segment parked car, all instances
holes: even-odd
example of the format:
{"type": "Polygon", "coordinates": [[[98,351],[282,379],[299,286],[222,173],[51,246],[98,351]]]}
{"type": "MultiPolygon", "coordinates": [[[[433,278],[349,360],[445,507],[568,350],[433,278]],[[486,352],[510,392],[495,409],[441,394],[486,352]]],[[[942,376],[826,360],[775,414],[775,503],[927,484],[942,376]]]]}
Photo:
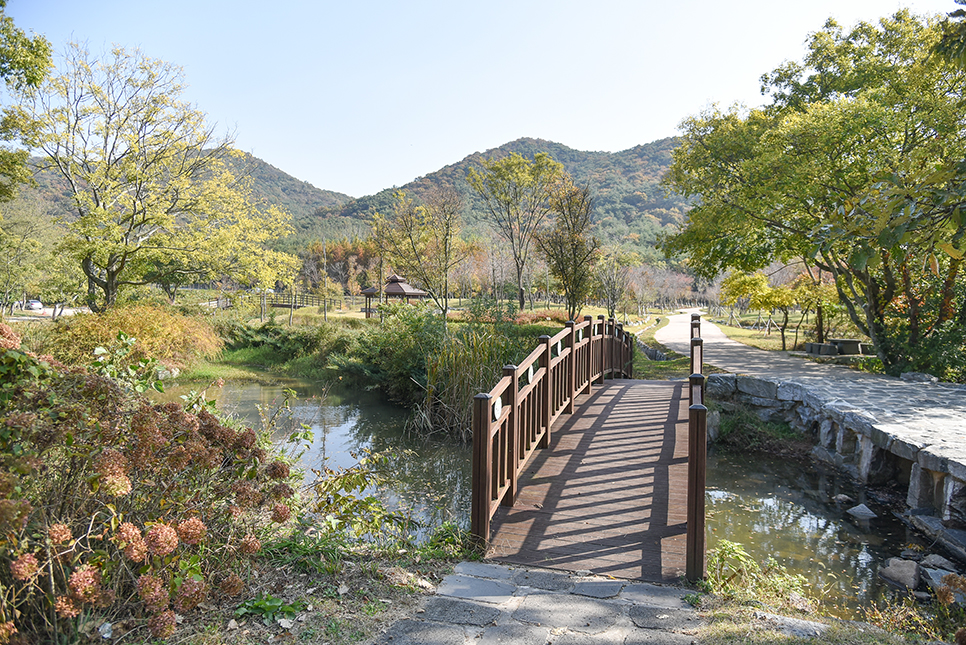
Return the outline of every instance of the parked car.
{"type": "Polygon", "coordinates": [[[45,308],[41,301],[37,300],[28,300],[23,308],[26,310],[39,310],[41,311],[45,308]]]}

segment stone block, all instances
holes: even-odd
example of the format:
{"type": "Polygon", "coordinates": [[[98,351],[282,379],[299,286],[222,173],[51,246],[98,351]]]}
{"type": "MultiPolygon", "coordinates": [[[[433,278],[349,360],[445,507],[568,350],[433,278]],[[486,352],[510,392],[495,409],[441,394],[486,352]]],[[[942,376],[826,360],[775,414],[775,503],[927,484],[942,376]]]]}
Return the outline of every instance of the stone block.
{"type": "Polygon", "coordinates": [[[789,402],[783,402],[773,398],[762,398],[754,396],[741,396],[741,400],[747,404],[757,408],[780,409],[788,409],[784,406],[789,402]]]}
{"type": "Polygon", "coordinates": [[[932,489],[933,482],[931,474],[927,471],[924,471],[918,463],[914,462],[911,469],[906,503],[908,507],[916,509],[925,507],[929,507],[933,506],[932,489]]]}
{"type": "Polygon", "coordinates": [[[708,376],[705,387],[707,398],[714,400],[730,400],[736,394],[736,375],[732,374],[713,374],[708,376]]]}
{"type": "Polygon", "coordinates": [[[764,399],[777,399],[778,385],[774,382],[756,378],[738,375],[736,383],[738,391],[752,396],[764,399]]]}
{"type": "Polygon", "coordinates": [[[709,443],[714,443],[718,438],[720,434],[720,428],[721,416],[720,411],[716,410],[708,411],[707,418],[707,439],[709,443]]]}
{"type": "Polygon", "coordinates": [[[882,430],[878,425],[873,425],[870,432],[871,439],[874,445],[879,448],[885,450],[890,450],[894,439],[890,433],[882,430]]]}
{"type": "Polygon", "coordinates": [[[920,568],[919,564],[913,561],[896,558],[890,558],[887,562],[885,567],[880,567],[879,572],[880,577],[900,587],[904,587],[910,590],[914,590],[919,586],[920,580],[920,568]]]}
{"type": "Polygon", "coordinates": [[[552,625],[556,627],[563,627],[588,634],[597,634],[613,626],[621,616],[619,606],[594,599],[571,595],[547,594],[536,595],[532,594],[526,597],[511,617],[515,620],[536,625],[552,625]]]}
{"type": "Polygon", "coordinates": [[[948,467],[948,471],[951,476],[961,481],[966,481],[966,455],[962,455],[957,452],[949,456],[948,467]]]}
{"type": "Polygon", "coordinates": [[[779,400],[800,402],[804,401],[807,395],[807,389],[796,383],[791,383],[783,382],[778,385],[777,392],[777,397],[779,400]]]}
{"type": "Polygon", "coordinates": [[[874,445],[870,437],[865,435],[860,435],[858,443],[859,458],[858,463],[859,478],[863,483],[868,482],[870,473],[873,469],[873,466],[877,460],[879,451],[874,445]]]}
{"type": "Polygon", "coordinates": [[[835,444],[835,440],[837,433],[837,427],[829,418],[823,418],[820,425],[819,432],[819,437],[820,445],[826,448],[834,448],[835,444]]]}
{"type": "Polygon", "coordinates": [[[833,463],[833,455],[822,445],[814,446],[811,452],[812,457],[817,460],[826,463],[833,463]]]}
{"type": "Polygon", "coordinates": [[[924,447],[918,452],[917,459],[922,468],[935,472],[944,474],[949,472],[948,461],[945,457],[938,455],[933,451],[931,447],[924,447]]]}
{"type": "Polygon", "coordinates": [[[904,459],[915,462],[917,458],[922,445],[900,437],[893,436],[893,440],[889,449],[892,453],[904,459]]]}
{"type": "Polygon", "coordinates": [[[867,436],[871,436],[873,428],[874,418],[867,414],[861,411],[850,411],[845,413],[843,423],[852,430],[858,434],[867,436]]]}

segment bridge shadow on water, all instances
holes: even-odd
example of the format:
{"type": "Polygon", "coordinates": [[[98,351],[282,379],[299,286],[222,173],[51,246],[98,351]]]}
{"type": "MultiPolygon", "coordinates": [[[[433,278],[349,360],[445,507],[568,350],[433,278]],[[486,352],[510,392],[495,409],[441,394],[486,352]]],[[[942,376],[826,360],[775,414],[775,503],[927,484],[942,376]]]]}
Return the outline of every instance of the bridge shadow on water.
{"type": "Polygon", "coordinates": [[[519,482],[519,494],[513,507],[501,507],[495,515],[487,557],[508,563],[572,570],[591,570],[594,574],[659,582],[675,582],[685,575],[688,433],[686,382],[617,380],[593,388],[591,395],[578,397],[576,412],[555,429],[550,449],[537,451],[519,482]]]}

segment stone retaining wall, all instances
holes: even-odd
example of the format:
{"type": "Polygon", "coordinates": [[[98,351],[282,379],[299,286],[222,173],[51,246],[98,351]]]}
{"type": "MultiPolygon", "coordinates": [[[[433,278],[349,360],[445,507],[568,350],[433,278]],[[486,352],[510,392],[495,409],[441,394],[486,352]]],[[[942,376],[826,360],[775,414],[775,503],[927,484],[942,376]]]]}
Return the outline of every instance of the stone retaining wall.
{"type": "MultiPolygon", "coordinates": [[[[812,452],[813,458],[834,465],[862,483],[881,484],[896,481],[906,487],[907,517],[921,529],[936,537],[961,558],[966,560],[966,532],[956,528],[966,526],[966,464],[936,455],[890,431],[888,424],[877,423],[873,417],[840,400],[826,401],[798,384],[730,374],[717,374],[708,376],[706,396],[726,411],[740,405],[753,407],[764,421],[782,420],[815,440],[817,444],[812,452]]],[[[717,414],[709,416],[709,439],[717,436],[717,414]]]]}

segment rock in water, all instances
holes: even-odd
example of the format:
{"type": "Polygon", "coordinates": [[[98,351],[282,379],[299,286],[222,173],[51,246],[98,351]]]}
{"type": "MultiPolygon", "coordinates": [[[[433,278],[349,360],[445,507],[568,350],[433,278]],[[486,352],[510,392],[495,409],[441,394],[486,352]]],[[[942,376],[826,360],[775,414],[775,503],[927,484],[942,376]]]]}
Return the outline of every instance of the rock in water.
{"type": "Polygon", "coordinates": [[[919,586],[920,580],[920,567],[918,563],[911,561],[898,558],[890,558],[887,562],[885,567],[879,568],[879,575],[883,578],[901,587],[906,587],[907,589],[914,590],[919,586]]]}
{"type": "Polygon", "coordinates": [[[847,512],[858,519],[872,519],[878,516],[864,504],[860,504],[847,510],[847,512]]]}

